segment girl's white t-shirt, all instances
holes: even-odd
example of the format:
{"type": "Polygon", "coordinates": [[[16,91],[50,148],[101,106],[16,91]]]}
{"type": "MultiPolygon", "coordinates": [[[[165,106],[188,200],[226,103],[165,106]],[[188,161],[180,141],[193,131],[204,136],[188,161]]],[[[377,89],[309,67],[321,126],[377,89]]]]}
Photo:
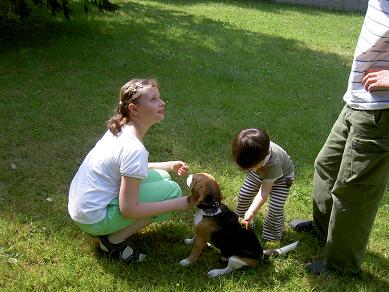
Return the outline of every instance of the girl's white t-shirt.
{"type": "Polygon", "coordinates": [[[118,136],[114,135],[108,130],[88,154],[79,168],[70,186],[69,195],[68,210],[71,217],[74,221],[84,224],[93,224],[102,220],[106,214],[106,207],[114,198],[118,197],[121,181],[121,176],[127,176],[142,179],[148,176],[148,157],[149,153],[139,139],[133,135],[128,127],[124,126],[118,136]]]}

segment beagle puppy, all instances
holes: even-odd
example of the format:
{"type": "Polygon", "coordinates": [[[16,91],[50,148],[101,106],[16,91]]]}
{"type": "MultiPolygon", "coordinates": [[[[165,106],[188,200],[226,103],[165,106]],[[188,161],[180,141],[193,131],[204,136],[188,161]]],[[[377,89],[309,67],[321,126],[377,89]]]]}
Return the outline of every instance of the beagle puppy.
{"type": "Polygon", "coordinates": [[[222,197],[219,184],[216,181],[214,177],[206,173],[199,173],[188,176],[187,183],[192,193],[189,199],[191,203],[196,205],[200,209],[195,216],[195,236],[191,239],[186,239],[184,243],[193,245],[190,255],[179,262],[183,267],[191,264],[196,261],[203,249],[207,244],[211,244],[219,250],[223,260],[229,263],[224,269],[213,269],[208,272],[209,277],[216,277],[247,266],[252,267],[256,265],[263,259],[264,255],[260,242],[252,229],[243,226],[238,220],[238,216],[222,203],[222,197]]]}

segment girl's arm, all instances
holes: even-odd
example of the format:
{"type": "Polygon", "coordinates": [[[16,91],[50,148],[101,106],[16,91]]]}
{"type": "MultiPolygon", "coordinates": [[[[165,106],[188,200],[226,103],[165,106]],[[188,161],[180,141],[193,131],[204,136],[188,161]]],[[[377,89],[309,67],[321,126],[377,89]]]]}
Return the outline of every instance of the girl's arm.
{"type": "Polygon", "coordinates": [[[182,161],[169,161],[165,162],[152,162],[148,163],[148,167],[150,168],[157,169],[161,169],[170,172],[172,171],[177,172],[178,175],[181,176],[186,174],[188,170],[188,166],[182,161]]]}
{"type": "Polygon", "coordinates": [[[266,201],[269,194],[272,188],[273,184],[273,182],[263,182],[259,191],[255,197],[251,205],[248,210],[245,214],[244,220],[248,222],[250,222],[253,220],[254,216],[256,213],[263,205],[266,201]]]}
{"type": "Polygon", "coordinates": [[[119,205],[120,211],[123,217],[137,219],[150,217],[164,213],[180,210],[187,210],[190,206],[188,197],[182,197],[174,199],[158,202],[142,203],[138,201],[141,180],[136,178],[130,177],[122,176],[120,189],[119,196],[119,205]]]}

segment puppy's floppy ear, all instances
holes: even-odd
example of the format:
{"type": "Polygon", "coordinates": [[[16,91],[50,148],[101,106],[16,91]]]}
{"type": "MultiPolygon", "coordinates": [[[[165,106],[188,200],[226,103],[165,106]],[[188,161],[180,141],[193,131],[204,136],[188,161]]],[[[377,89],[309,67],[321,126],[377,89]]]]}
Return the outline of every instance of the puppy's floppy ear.
{"type": "Polygon", "coordinates": [[[215,181],[214,182],[208,189],[208,194],[205,199],[206,200],[208,200],[212,202],[221,202],[223,199],[221,191],[219,184],[215,181]]]}
{"type": "Polygon", "coordinates": [[[224,199],[223,198],[221,191],[221,189],[219,184],[215,179],[214,184],[214,190],[215,194],[219,199],[220,200],[224,199]]]}

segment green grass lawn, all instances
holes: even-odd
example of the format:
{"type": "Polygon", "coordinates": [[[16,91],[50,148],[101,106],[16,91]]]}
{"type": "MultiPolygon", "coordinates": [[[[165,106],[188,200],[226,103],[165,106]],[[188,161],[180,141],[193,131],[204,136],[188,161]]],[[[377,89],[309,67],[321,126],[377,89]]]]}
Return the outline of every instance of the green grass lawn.
{"type": "MultiPolygon", "coordinates": [[[[236,205],[237,193],[245,175],[232,163],[230,143],[235,133],[245,127],[266,128],[272,140],[285,148],[295,163],[297,177],[286,206],[287,222],[296,217],[310,218],[313,162],[341,108],[355,46],[363,19],[361,14],[342,13],[256,1],[181,1],[177,0],[133,1],[114,1],[122,7],[116,13],[99,13],[92,9],[87,17],[83,16],[81,4],[73,6],[72,21],[68,22],[59,17],[39,17],[40,21],[1,29],[0,41],[0,289],[11,291],[114,291],[382,291],[389,288],[389,191],[385,193],[373,229],[364,263],[362,279],[332,276],[314,277],[304,271],[305,262],[323,256],[323,245],[312,236],[296,234],[287,226],[283,240],[274,247],[301,239],[301,248],[284,258],[274,258],[268,264],[241,271],[216,279],[208,279],[206,272],[221,265],[214,251],[207,249],[197,263],[186,269],[177,263],[189,254],[190,248],[183,244],[183,239],[193,234],[192,219],[195,210],[174,214],[173,220],[157,225],[152,225],[129,240],[130,244],[148,255],[148,261],[131,267],[108,261],[99,255],[93,238],[79,231],[67,216],[67,191],[71,180],[83,158],[106,129],[105,122],[114,111],[120,86],[133,77],[157,77],[161,86],[161,94],[167,101],[166,120],[152,128],[145,140],[152,161],[179,159],[186,161],[194,172],[210,172],[220,182],[226,203],[233,209],[236,205]]],[[[258,235],[266,207],[256,220],[258,235]]],[[[184,179],[175,177],[187,195],[184,179]]]]}

